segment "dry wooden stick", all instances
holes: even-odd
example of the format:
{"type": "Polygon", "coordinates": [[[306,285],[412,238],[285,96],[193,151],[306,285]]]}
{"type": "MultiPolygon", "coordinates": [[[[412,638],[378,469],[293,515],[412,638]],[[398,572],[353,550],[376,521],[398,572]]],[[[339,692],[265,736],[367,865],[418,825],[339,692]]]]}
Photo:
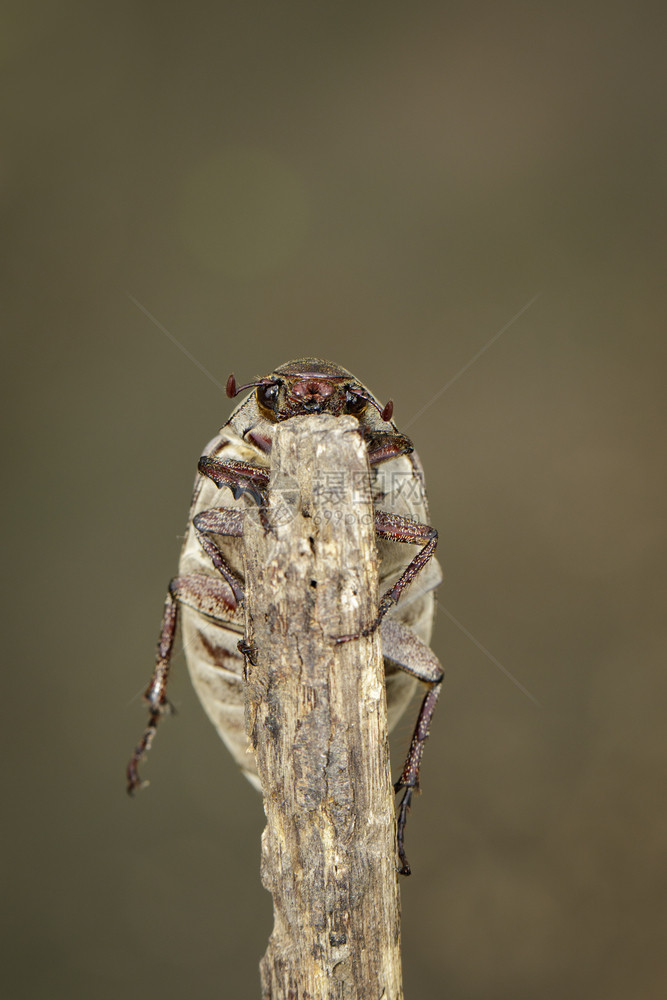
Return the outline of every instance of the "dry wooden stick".
{"type": "Polygon", "coordinates": [[[333,637],[358,632],[376,616],[378,595],[377,558],[367,456],[355,418],[319,415],[294,418],[277,426],[272,448],[272,476],[267,509],[248,519],[245,531],[245,560],[247,639],[251,648],[247,658],[247,726],[262,783],[267,820],[262,849],[262,879],[274,900],[274,928],[261,967],[263,1000],[402,1000],[399,897],[395,858],[395,819],[389,760],[383,665],[379,632],[337,646],[333,637]]]}

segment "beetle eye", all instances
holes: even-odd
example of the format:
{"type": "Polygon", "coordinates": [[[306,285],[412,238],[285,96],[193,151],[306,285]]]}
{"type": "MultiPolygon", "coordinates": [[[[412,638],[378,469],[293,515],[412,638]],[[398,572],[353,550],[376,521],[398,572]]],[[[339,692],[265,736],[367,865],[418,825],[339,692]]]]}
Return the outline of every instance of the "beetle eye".
{"type": "Polygon", "coordinates": [[[269,384],[263,384],[257,387],[257,398],[260,405],[268,409],[272,409],[275,402],[278,396],[279,387],[277,383],[271,383],[269,384]]]}
{"type": "Polygon", "coordinates": [[[366,398],[347,388],[346,393],[346,402],[345,409],[347,413],[354,414],[361,413],[365,408],[367,404],[366,398]]]}

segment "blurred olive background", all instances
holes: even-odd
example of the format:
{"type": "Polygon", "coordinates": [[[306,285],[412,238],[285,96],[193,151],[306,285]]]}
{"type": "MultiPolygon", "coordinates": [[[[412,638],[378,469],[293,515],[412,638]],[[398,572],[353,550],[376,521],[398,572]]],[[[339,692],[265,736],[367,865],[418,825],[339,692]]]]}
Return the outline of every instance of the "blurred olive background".
{"type": "Polygon", "coordinates": [[[343,363],[394,408],[424,462],[445,574],[433,644],[448,673],[408,833],[413,877],[402,882],[406,998],[461,1000],[664,997],[667,991],[665,838],[665,391],[665,5],[658,3],[380,3],[61,3],[5,4],[1,16],[3,143],[2,183],[5,563],[3,995],[9,1000],[258,997],[257,965],[271,927],[271,902],[258,879],[261,800],[234,768],[190,689],[180,653],[170,691],[179,713],[162,726],[145,772],[152,786],[133,801],[124,794],[124,765],[147,717],[140,698],[150,675],[166,583],[175,570],[198,455],[233,407],[218,386],[232,370],[242,382],[306,353],[343,363]]]}

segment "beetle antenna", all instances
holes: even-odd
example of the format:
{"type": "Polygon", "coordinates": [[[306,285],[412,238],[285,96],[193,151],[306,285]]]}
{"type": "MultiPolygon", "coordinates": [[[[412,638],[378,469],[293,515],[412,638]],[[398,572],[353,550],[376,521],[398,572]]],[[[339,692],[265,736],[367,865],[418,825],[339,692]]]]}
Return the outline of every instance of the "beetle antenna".
{"type": "Polygon", "coordinates": [[[272,384],[277,380],[268,380],[264,378],[258,380],[241,386],[237,386],[234,374],[230,374],[226,386],[226,393],[229,398],[233,398],[241,392],[249,388],[265,384],[272,384]]]}
{"type": "Polygon", "coordinates": [[[393,413],[393,401],[389,400],[383,408],[371,397],[363,393],[356,393],[373,405],[377,409],[380,414],[382,419],[386,422],[390,420],[393,413]]]}

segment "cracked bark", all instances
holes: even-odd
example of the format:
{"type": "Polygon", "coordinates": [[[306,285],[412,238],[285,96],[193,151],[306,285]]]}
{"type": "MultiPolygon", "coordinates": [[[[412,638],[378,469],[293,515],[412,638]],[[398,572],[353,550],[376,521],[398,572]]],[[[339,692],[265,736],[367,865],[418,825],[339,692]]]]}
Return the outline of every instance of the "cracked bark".
{"type": "Polygon", "coordinates": [[[395,864],[395,819],[389,762],[383,665],[379,633],[336,646],[333,637],[357,632],[375,617],[377,606],[377,560],[367,455],[354,418],[322,415],[294,418],[277,426],[272,448],[272,474],[266,515],[247,516],[245,547],[247,639],[255,647],[247,661],[247,726],[263,788],[267,823],[262,840],[262,879],[274,901],[274,928],[261,967],[263,1000],[402,1000],[398,879],[395,864]]]}

